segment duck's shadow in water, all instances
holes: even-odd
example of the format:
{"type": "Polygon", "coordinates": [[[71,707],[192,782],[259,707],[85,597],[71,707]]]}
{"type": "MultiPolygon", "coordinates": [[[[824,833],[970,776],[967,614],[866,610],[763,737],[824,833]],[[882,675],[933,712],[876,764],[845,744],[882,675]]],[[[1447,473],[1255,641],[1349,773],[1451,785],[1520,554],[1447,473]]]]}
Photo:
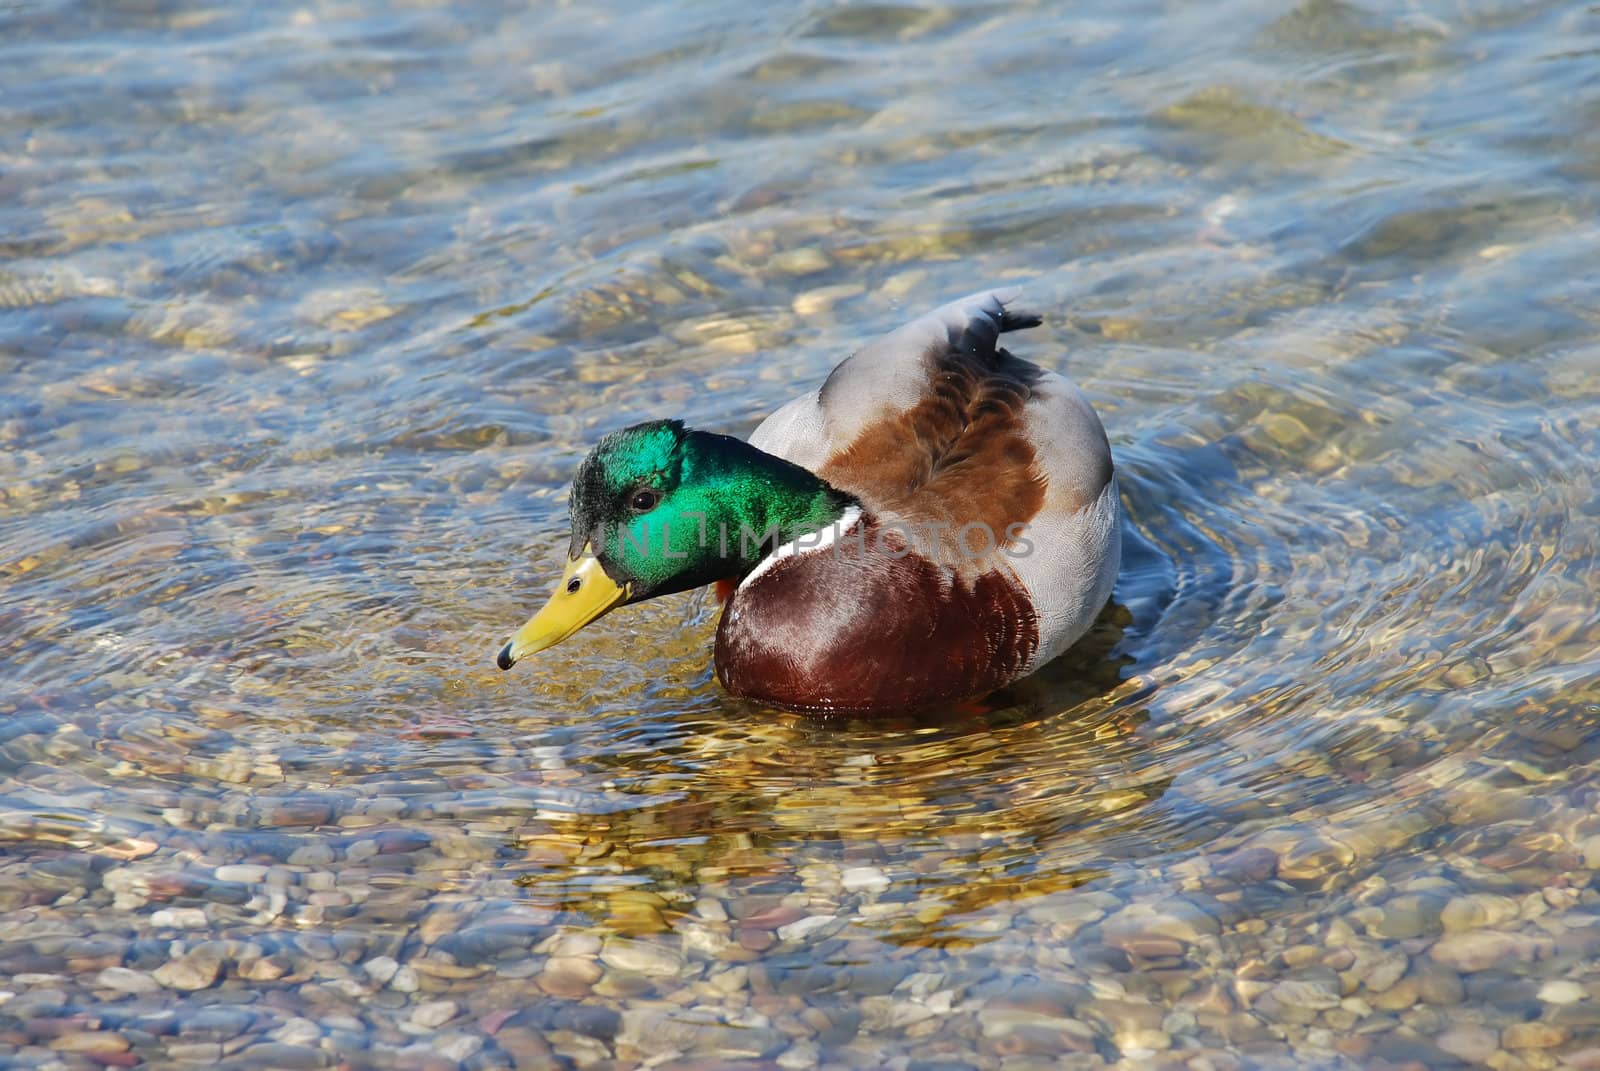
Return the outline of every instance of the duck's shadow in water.
{"type": "MultiPolygon", "coordinates": [[[[1029,900],[1078,887],[1103,875],[1106,862],[1125,857],[1141,813],[1166,793],[1172,779],[1157,769],[1145,775],[1137,758],[1147,746],[1138,731],[1151,687],[1129,676],[1160,601],[1139,536],[1130,532],[1124,540],[1129,567],[1114,599],[1084,639],[1038,672],[974,704],[894,713],[869,718],[793,713],[716,694],[670,721],[681,740],[719,743],[688,779],[675,770],[670,793],[646,808],[650,820],[634,826],[609,814],[576,820],[585,840],[606,845],[605,865],[649,857],[672,842],[673,870],[639,864],[628,876],[673,901],[712,872],[729,885],[730,895],[794,893],[803,883],[797,872],[806,863],[859,861],[863,844],[897,846],[880,864],[927,849],[951,855],[937,873],[897,872],[896,889],[937,907],[925,918],[915,914],[858,922],[863,931],[896,945],[961,945],[989,939],[966,925],[994,904],[1029,900]]],[[[516,880],[544,903],[622,933],[632,925],[609,899],[596,895],[585,863],[575,861],[522,873],[516,880]]],[[[698,605],[697,628],[710,624],[719,607],[708,601],[698,605]]],[[[652,915],[651,926],[670,929],[674,920],[652,915]]],[[[715,681],[701,677],[699,687],[715,690],[715,681]]]]}

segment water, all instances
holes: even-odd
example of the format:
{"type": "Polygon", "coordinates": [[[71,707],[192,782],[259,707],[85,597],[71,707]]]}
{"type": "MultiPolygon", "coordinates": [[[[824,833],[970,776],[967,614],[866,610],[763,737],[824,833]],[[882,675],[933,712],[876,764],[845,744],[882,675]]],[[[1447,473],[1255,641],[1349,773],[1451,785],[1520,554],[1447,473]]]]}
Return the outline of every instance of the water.
{"type": "Polygon", "coordinates": [[[0,1062],[9,1067],[773,1067],[1590,1067],[1600,1058],[1600,862],[1596,460],[1600,453],[1600,13],[1574,3],[970,4],[259,5],[9,1],[0,24],[0,1062]],[[601,433],[658,415],[741,434],[862,341],[954,296],[1019,281],[1049,319],[1016,349],[1080,381],[1110,429],[1128,514],[1118,605],[1083,645],[977,717],[826,724],[729,700],[708,665],[716,609],[691,595],[620,613],[504,676],[492,656],[549,585],[566,543],[565,482],[601,433]]]}

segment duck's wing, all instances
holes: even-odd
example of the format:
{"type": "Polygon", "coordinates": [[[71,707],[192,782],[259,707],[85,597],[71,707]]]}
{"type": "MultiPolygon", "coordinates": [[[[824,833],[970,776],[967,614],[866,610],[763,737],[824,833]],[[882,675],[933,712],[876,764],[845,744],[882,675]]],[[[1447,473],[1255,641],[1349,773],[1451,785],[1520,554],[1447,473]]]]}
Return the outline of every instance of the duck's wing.
{"type": "MultiPolygon", "coordinates": [[[[1040,324],[1039,316],[1015,308],[1016,290],[982,292],[944,306],[871,343],[838,365],[818,389],[795,399],[770,416],[750,438],[753,445],[804,466],[887,517],[914,524],[985,525],[999,543],[1010,529],[1036,522],[1042,512],[1073,512],[1096,500],[1112,477],[1111,457],[1101,424],[1080,392],[1064,378],[1015,357],[997,344],[1003,333],[1040,324]]],[[[975,532],[969,542],[976,547],[983,533],[975,532]]]]}
{"type": "Polygon", "coordinates": [[[814,471],[869,432],[922,405],[942,366],[959,353],[995,357],[997,340],[1002,332],[1039,325],[1040,318],[1008,307],[1018,294],[1014,289],[986,291],[947,304],[866,345],[836,366],[821,386],[790,401],[767,418],[750,437],[751,444],[814,471]]]}

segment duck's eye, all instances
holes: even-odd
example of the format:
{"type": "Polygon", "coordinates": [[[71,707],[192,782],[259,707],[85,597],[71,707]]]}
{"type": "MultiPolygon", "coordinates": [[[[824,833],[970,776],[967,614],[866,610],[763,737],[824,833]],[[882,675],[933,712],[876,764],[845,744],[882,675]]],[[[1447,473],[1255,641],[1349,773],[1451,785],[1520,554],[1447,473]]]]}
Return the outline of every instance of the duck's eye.
{"type": "Polygon", "coordinates": [[[661,496],[659,492],[650,488],[643,488],[634,492],[630,504],[632,509],[637,512],[645,512],[651,510],[659,503],[661,496]]]}
{"type": "Polygon", "coordinates": [[[568,594],[576,594],[581,587],[581,577],[574,576],[568,582],[566,586],[566,590],[568,594]]]}

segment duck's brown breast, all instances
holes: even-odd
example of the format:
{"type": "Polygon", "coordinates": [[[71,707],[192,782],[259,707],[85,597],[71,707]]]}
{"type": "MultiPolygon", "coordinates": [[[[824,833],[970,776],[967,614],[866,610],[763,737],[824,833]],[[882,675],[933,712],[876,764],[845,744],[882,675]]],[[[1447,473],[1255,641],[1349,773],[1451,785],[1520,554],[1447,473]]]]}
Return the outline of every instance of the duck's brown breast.
{"type": "Polygon", "coordinates": [[[717,634],[715,663],[721,683],[734,695],[796,709],[862,713],[887,712],[982,696],[1012,681],[1024,671],[1038,645],[1038,624],[1031,602],[1011,572],[1003,566],[968,576],[912,551],[899,532],[868,519],[828,547],[786,557],[755,573],[728,598],[717,634]]]}

